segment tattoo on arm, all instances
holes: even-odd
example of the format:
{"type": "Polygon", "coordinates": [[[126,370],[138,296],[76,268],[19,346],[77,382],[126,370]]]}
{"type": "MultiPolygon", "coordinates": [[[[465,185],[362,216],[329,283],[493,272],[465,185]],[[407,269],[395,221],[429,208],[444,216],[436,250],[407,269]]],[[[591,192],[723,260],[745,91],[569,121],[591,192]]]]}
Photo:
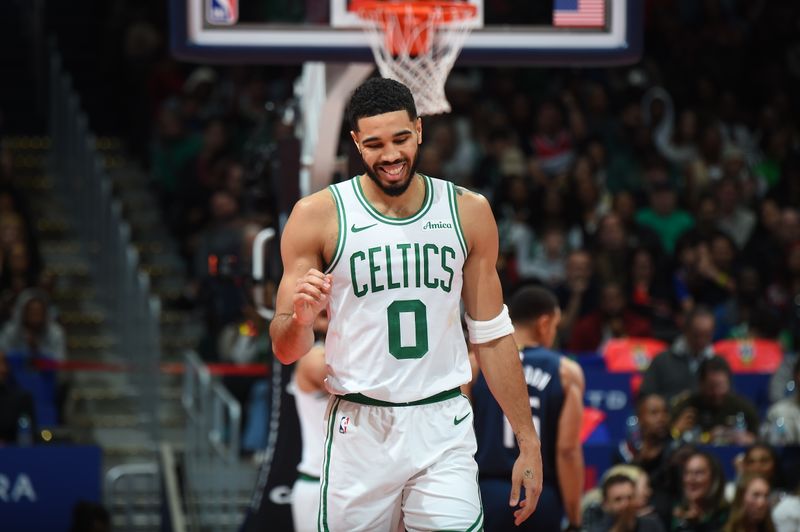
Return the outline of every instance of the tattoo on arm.
{"type": "Polygon", "coordinates": [[[526,469],[524,472],[523,476],[527,479],[532,479],[533,477],[533,473],[530,469],[526,469]]]}

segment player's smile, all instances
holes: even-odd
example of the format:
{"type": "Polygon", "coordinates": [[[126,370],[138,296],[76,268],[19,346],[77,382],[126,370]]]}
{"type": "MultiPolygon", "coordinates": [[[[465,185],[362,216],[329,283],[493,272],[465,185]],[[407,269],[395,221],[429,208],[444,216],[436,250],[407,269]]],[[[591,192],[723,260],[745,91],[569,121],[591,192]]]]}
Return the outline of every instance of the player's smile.
{"type": "Polygon", "coordinates": [[[378,165],[376,168],[376,173],[389,180],[395,182],[401,180],[405,175],[404,171],[407,167],[406,161],[402,160],[388,164],[378,165]]]}

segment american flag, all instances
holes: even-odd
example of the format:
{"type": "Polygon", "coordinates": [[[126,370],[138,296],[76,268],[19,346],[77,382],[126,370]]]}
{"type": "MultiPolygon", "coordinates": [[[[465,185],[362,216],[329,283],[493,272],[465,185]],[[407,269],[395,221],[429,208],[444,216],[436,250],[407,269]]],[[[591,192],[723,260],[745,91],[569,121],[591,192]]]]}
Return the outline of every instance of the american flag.
{"type": "Polygon", "coordinates": [[[606,0],[555,0],[554,4],[553,21],[553,25],[557,27],[603,27],[605,24],[606,0]]]}

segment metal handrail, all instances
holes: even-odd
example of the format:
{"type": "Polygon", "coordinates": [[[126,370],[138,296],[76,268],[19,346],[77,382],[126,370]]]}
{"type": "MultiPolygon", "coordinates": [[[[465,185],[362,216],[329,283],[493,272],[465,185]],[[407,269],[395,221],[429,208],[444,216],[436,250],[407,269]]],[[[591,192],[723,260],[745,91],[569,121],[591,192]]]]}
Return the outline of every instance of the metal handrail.
{"type": "Polygon", "coordinates": [[[252,465],[240,461],[241,406],[220,381],[213,379],[208,369],[195,352],[185,353],[182,404],[186,412],[186,433],[184,462],[186,502],[188,519],[191,529],[204,529],[207,525],[212,530],[227,531],[238,530],[255,477],[255,470],[252,465]]]}
{"type": "Polygon", "coordinates": [[[234,464],[238,462],[241,448],[240,443],[241,411],[240,405],[227,389],[219,383],[215,383],[211,388],[211,424],[209,434],[209,440],[214,451],[218,453],[223,460],[229,464],[234,464]]]}
{"type": "Polygon", "coordinates": [[[145,501],[152,504],[149,514],[159,517],[160,502],[157,487],[159,483],[159,465],[154,462],[141,463],[125,464],[114,466],[106,472],[105,481],[106,504],[113,512],[122,516],[127,529],[135,526],[136,516],[141,515],[142,506],[147,506],[138,496],[145,495],[150,498],[145,501]],[[136,489],[136,482],[138,478],[140,485],[144,482],[149,483],[148,489],[136,489]]]}
{"type": "Polygon", "coordinates": [[[171,445],[163,442],[160,447],[160,460],[162,467],[165,492],[171,532],[186,532],[186,523],[176,470],[174,452],[171,445]]]}

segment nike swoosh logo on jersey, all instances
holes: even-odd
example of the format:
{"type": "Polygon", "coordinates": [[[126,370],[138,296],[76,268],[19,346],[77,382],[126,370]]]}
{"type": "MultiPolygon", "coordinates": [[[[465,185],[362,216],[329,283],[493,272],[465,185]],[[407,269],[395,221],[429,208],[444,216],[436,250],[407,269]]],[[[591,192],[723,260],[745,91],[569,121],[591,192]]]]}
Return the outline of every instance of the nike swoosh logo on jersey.
{"type": "Polygon", "coordinates": [[[351,227],[351,231],[354,233],[360,232],[370,228],[378,224],[376,223],[371,225],[360,227],[356,227],[354,223],[351,227]]]}
{"type": "Polygon", "coordinates": [[[459,424],[467,418],[470,414],[468,413],[463,416],[464,417],[458,418],[456,415],[454,418],[454,425],[458,425],[459,424]]]}

